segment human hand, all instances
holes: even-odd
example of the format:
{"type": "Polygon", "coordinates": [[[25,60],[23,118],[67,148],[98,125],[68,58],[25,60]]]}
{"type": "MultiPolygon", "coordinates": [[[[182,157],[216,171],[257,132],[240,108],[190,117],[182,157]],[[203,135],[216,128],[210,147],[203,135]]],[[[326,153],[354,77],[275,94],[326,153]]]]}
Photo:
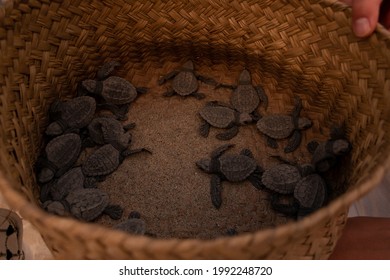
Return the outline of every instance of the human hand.
{"type": "Polygon", "coordinates": [[[356,36],[361,37],[365,37],[370,35],[374,30],[378,22],[382,23],[386,28],[390,28],[390,1],[384,0],[339,0],[351,6],[352,10],[353,30],[356,36]]]}

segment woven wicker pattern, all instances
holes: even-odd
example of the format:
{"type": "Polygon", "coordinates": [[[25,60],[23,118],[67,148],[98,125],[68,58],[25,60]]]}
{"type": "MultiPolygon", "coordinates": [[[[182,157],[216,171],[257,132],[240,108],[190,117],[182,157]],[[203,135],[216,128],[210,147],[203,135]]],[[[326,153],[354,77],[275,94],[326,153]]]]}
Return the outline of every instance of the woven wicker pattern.
{"type": "MultiPolygon", "coordinates": [[[[366,41],[352,36],[349,8],[334,1],[295,0],[243,1],[201,0],[181,1],[89,1],[68,0],[64,1],[8,1],[0,10],[0,170],[0,189],[11,206],[38,228],[56,258],[91,259],[259,259],[325,259],[330,255],[344,226],[348,206],[377,185],[385,172],[390,146],[390,117],[388,109],[390,104],[390,57],[388,33],[381,27],[366,41]],[[233,237],[212,240],[188,239],[152,239],[145,237],[133,237],[99,226],[51,216],[39,209],[32,167],[42,145],[42,134],[47,124],[46,113],[54,98],[72,96],[79,81],[94,74],[103,61],[115,59],[124,63],[118,75],[128,78],[141,85],[156,81],[157,77],[171,70],[186,58],[192,58],[201,68],[217,71],[224,82],[233,82],[230,72],[246,65],[253,73],[254,79],[261,80],[268,92],[274,93],[271,106],[276,111],[290,111],[294,93],[301,97],[308,114],[314,121],[312,132],[308,132],[307,138],[328,133],[322,129],[336,123],[345,123],[353,146],[353,152],[344,168],[342,182],[346,182],[347,191],[327,206],[308,218],[299,222],[233,237]]],[[[346,189],[340,188],[336,193],[342,193],[346,189]]]]}

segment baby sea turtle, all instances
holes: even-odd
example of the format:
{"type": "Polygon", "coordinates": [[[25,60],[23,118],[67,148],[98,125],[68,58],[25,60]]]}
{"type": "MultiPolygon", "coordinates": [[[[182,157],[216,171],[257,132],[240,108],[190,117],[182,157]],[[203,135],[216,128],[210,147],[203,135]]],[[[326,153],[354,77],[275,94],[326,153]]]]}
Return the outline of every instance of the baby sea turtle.
{"type": "Polygon", "coordinates": [[[71,192],[69,194],[65,199],[69,206],[69,210],[72,215],[77,218],[86,221],[91,221],[97,218],[102,214],[108,214],[112,219],[117,220],[121,218],[123,210],[119,205],[115,205],[109,204],[109,198],[107,193],[99,189],[83,189],[78,189],[71,192]]]}
{"type": "Polygon", "coordinates": [[[322,173],[327,171],[337,163],[337,159],[345,155],[350,152],[352,146],[350,142],[346,138],[343,132],[340,131],[339,128],[333,128],[332,130],[330,139],[326,141],[320,143],[314,140],[309,142],[307,146],[308,150],[312,154],[312,158],[311,162],[315,167],[317,171],[322,173]]]}
{"type": "Polygon", "coordinates": [[[294,218],[299,219],[304,217],[312,213],[316,210],[320,208],[325,204],[327,196],[327,187],[325,181],[318,173],[314,173],[303,177],[297,183],[292,196],[283,196],[279,194],[274,194],[271,199],[271,207],[275,210],[281,213],[294,218]]]}
{"type": "Polygon", "coordinates": [[[141,217],[140,213],[136,211],[132,211],[129,215],[128,220],[125,221],[114,226],[113,225],[113,229],[118,230],[120,230],[131,234],[140,235],[144,235],[145,233],[146,228],[145,221],[141,219],[141,217]]]}
{"type": "Polygon", "coordinates": [[[89,93],[102,98],[103,102],[98,106],[109,109],[115,116],[121,120],[125,120],[127,119],[126,115],[128,111],[131,102],[133,102],[138,95],[146,92],[148,88],[136,87],[128,81],[120,77],[115,76],[111,76],[102,81],[90,79],[82,81],[82,87],[89,93]]]}
{"type": "Polygon", "coordinates": [[[69,133],[56,137],[49,142],[45,148],[46,157],[41,157],[37,160],[36,165],[37,170],[38,168],[38,174],[37,178],[40,183],[47,183],[55,177],[59,177],[62,175],[76,162],[81,150],[81,140],[78,134],[72,133],[69,133]]]}
{"type": "Polygon", "coordinates": [[[223,155],[226,150],[234,146],[233,144],[225,144],[214,150],[211,154],[211,158],[205,158],[196,162],[197,166],[204,171],[212,174],[210,185],[210,192],[213,205],[218,209],[222,203],[222,188],[221,181],[226,180],[232,182],[240,182],[248,179],[256,189],[261,189],[262,187],[261,177],[263,172],[262,168],[257,164],[250,150],[244,149],[237,155],[223,155]]]}
{"type": "Polygon", "coordinates": [[[68,194],[74,190],[83,188],[84,186],[85,177],[83,173],[82,172],[81,167],[77,167],[71,169],[63,175],[51,185],[50,190],[50,195],[52,199],[58,201],[64,199],[68,194]]]}
{"type": "Polygon", "coordinates": [[[131,140],[132,135],[127,131],[135,127],[135,123],[131,123],[124,126],[122,123],[115,119],[110,117],[98,117],[94,118],[88,126],[88,131],[90,139],[95,143],[99,145],[110,144],[117,148],[119,150],[123,150],[127,148],[131,140]]]}
{"type": "Polygon", "coordinates": [[[149,153],[151,152],[144,148],[134,149],[130,150],[130,149],[119,150],[110,144],[107,144],[102,146],[95,151],[91,155],[90,154],[82,165],[82,169],[83,173],[86,177],[85,187],[89,188],[94,187],[97,181],[101,181],[105,179],[105,177],[115,171],[119,166],[122,161],[127,157],[136,153],[145,151],[149,153]]]}
{"type": "Polygon", "coordinates": [[[237,85],[229,85],[221,84],[216,87],[228,87],[233,89],[233,93],[231,97],[230,102],[233,108],[242,114],[244,114],[246,119],[251,118],[257,121],[259,117],[256,111],[261,101],[266,109],[268,106],[268,98],[263,89],[261,85],[255,86],[252,85],[252,80],[250,72],[245,68],[240,74],[237,85]]]}
{"type": "Polygon", "coordinates": [[[297,184],[302,177],[298,167],[290,164],[283,163],[275,165],[270,168],[266,169],[262,175],[262,182],[265,187],[270,190],[282,194],[292,194],[297,184]]]}
{"type": "Polygon", "coordinates": [[[172,84],[172,90],[165,93],[164,96],[172,96],[175,94],[185,97],[186,96],[193,96],[198,99],[202,99],[206,96],[202,93],[197,92],[199,87],[198,80],[203,82],[209,84],[215,85],[216,84],[214,80],[205,77],[198,74],[194,72],[194,66],[193,61],[189,60],[178,69],[171,72],[161,78],[158,82],[159,85],[161,85],[168,81],[168,80],[173,79],[172,84]]]}
{"type": "Polygon", "coordinates": [[[238,134],[239,129],[238,126],[252,121],[251,117],[247,118],[238,112],[227,105],[221,102],[215,101],[209,101],[199,112],[199,114],[202,119],[202,123],[199,129],[200,135],[203,137],[207,137],[209,133],[210,126],[218,128],[225,128],[228,130],[226,132],[217,134],[216,138],[220,140],[229,140],[238,134]]]}
{"type": "Polygon", "coordinates": [[[78,97],[69,100],[64,102],[60,101],[57,101],[52,104],[50,110],[50,114],[53,118],[54,115],[54,121],[48,126],[46,130],[46,134],[50,136],[54,136],[62,134],[66,132],[73,132],[88,125],[92,119],[95,113],[96,109],[96,101],[92,97],[86,96],[78,97]]]}
{"type": "Polygon", "coordinates": [[[298,117],[302,109],[302,104],[301,99],[297,97],[295,103],[295,107],[291,115],[275,114],[270,115],[262,117],[257,123],[258,130],[266,136],[268,145],[273,148],[277,148],[277,144],[276,140],[281,139],[290,138],[287,146],[285,147],[284,152],[287,153],[293,152],[299,146],[302,136],[300,131],[312,127],[312,121],[306,118],[298,117]]]}

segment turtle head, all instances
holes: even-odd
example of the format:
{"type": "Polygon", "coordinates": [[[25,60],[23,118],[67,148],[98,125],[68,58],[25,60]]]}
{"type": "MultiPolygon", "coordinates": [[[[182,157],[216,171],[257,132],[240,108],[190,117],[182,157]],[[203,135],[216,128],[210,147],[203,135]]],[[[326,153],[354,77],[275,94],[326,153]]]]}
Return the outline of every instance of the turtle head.
{"type": "Polygon", "coordinates": [[[211,163],[210,159],[206,158],[205,158],[203,159],[202,159],[196,162],[197,167],[201,169],[206,172],[210,173],[211,171],[211,163]]]}
{"type": "Polygon", "coordinates": [[[238,84],[243,85],[251,84],[252,82],[251,76],[249,71],[246,69],[244,69],[240,74],[238,81],[238,84]]]}
{"type": "Polygon", "coordinates": [[[250,114],[246,113],[241,113],[239,117],[239,123],[243,125],[249,124],[253,122],[254,120],[250,114]]]}
{"type": "Polygon", "coordinates": [[[307,129],[311,127],[312,125],[312,121],[310,119],[306,118],[299,118],[298,121],[298,128],[301,130],[307,129]]]}
{"type": "Polygon", "coordinates": [[[140,219],[141,217],[140,213],[136,211],[132,211],[132,213],[131,211],[128,218],[131,219],[140,219]]]}
{"type": "Polygon", "coordinates": [[[82,81],[81,86],[82,84],[82,87],[90,93],[95,93],[97,87],[97,83],[99,83],[95,80],[89,79],[82,81]]]}
{"type": "Polygon", "coordinates": [[[345,155],[347,153],[351,150],[351,145],[347,140],[343,139],[339,139],[334,141],[332,147],[333,153],[337,156],[345,155]]]}
{"type": "Polygon", "coordinates": [[[194,70],[194,65],[192,61],[190,60],[186,61],[183,65],[182,68],[186,70],[194,70]]]}
{"type": "Polygon", "coordinates": [[[54,175],[54,171],[49,168],[43,168],[40,172],[38,176],[38,181],[41,183],[46,183],[53,179],[54,175]]]}
{"type": "Polygon", "coordinates": [[[64,132],[63,128],[60,123],[56,121],[57,122],[52,122],[47,128],[45,133],[50,136],[56,136],[62,134],[64,132]]]}

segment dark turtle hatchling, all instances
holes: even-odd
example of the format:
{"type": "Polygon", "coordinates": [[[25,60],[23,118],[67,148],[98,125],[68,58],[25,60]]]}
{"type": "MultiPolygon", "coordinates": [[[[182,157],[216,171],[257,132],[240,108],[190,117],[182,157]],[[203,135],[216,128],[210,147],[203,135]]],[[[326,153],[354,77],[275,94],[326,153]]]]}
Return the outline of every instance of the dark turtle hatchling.
{"type": "Polygon", "coordinates": [[[145,221],[141,219],[141,216],[139,212],[133,211],[129,214],[128,220],[125,221],[114,226],[113,225],[113,229],[118,230],[120,230],[131,234],[140,235],[144,235],[145,233],[146,228],[145,221]]]}
{"type": "Polygon", "coordinates": [[[310,128],[312,125],[312,121],[306,118],[298,117],[302,109],[302,104],[301,99],[297,97],[296,100],[295,107],[291,115],[275,114],[270,115],[262,117],[257,123],[258,130],[266,136],[268,145],[273,148],[277,148],[277,144],[276,140],[281,139],[290,138],[290,139],[287,145],[284,149],[284,153],[289,153],[297,149],[301,141],[302,136],[301,131],[302,130],[310,128]]]}
{"type": "Polygon", "coordinates": [[[303,177],[298,182],[294,190],[293,196],[283,196],[279,194],[274,194],[271,199],[271,207],[275,210],[287,216],[292,217],[296,219],[300,219],[312,213],[316,210],[320,208],[325,204],[327,196],[327,188],[326,184],[324,180],[319,174],[314,173],[303,177]]]}
{"type": "Polygon", "coordinates": [[[53,200],[58,201],[64,199],[68,194],[74,190],[83,188],[84,186],[85,177],[83,173],[82,172],[81,167],[77,167],[71,169],[63,175],[51,185],[50,190],[50,195],[53,200]]]}
{"type": "Polygon", "coordinates": [[[42,204],[42,208],[48,212],[55,215],[62,216],[69,216],[69,206],[67,202],[63,200],[62,201],[48,200],[42,204]]]}
{"type": "Polygon", "coordinates": [[[105,214],[109,215],[111,218],[116,220],[120,219],[123,213],[123,209],[118,205],[111,205],[109,202],[109,198],[107,193],[99,189],[83,189],[85,188],[72,191],[65,199],[69,206],[70,214],[78,219],[86,221],[92,221],[99,217],[100,215],[105,214]]]}
{"type": "Polygon", "coordinates": [[[50,114],[53,119],[54,117],[54,122],[50,123],[46,130],[46,135],[54,136],[62,134],[66,132],[75,132],[79,129],[87,126],[92,119],[95,113],[96,109],[96,101],[92,97],[86,96],[82,96],[64,102],[58,101],[53,103],[50,109],[50,114]]]}
{"type": "Polygon", "coordinates": [[[240,182],[248,179],[257,190],[262,188],[261,178],[263,171],[261,167],[256,162],[250,150],[244,149],[237,155],[223,155],[226,150],[234,146],[233,144],[227,144],[221,146],[213,151],[211,154],[211,158],[202,159],[196,162],[197,166],[204,171],[212,174],[210,186],[210,190],[212,202],[216,209],[220,208],[222,201],[221,195],[222,189],[221,181],[226,180],[232,182],[240,182]]]}
{"type": "Polygon", "coordinates": [[[40,183],[47,183],[55,177],[59,177],[65,173],[76,162],[81,150],[81,140],[78,134],[72,133],[68,133],[63,135],[56,137],[49,142],[45,148],[45,157],[41,157],[37,160],[36,164],[37,174],[38,172],[37,178],[40,183]]]}
{"type": "Polygon", "coordinates": [[[96,78],[98,80],[103,80],[107,78],[112,74],[116,67],[122,66],[121,65],[121,63],[117,61],[111,61],[102,65],[102,67],[97,71],[96,78]]]}
{"type": "Polygon", "coordinates": [[[144,148],[119,150],[110,144],[107,144],[102,146],[95,151],[91,155],[90,154],[82,165],[82,169],[83,173],[86,177],[85,187],[90,188],[94,187],[97,181],[101,181],[105,179],[105,177],[115,171],[119,166],[122,161],[127,157],[136,153],[145,151],[149,153],[151,152],[144,148]]]}
{"type": "Polygon", "coordinates": [[[229,140],[236,136],[239,130],[238,126],[246,123],[251,122],[252,118],[246,119],[241,117],[240,113],[235,110],[231,108],[227,105],[217,101],[211,101],[206,104],[199,112],[200,117],[202,118],[202,122],[200,127],[199,132],[202,137],[207,137],[209,133],[210,126],[218,128],[225,128],[228,130],[226,132],[217,134],[216,138],[220,140],[229,140]]]}
{"type": "Polygon", "coordinates": [[[95,143],[99,145],[110,144],[117,148],[119,150],[123,150],[127,148],[131,140],[132,135],[127,131],[135,127],[134,122],[124,126],[122,123],[115,119],[110,117],[98,117],[94,118],[88,126],[88,131],[90,139],[95,143]]]}
{"type": "Polygon", "coordinates": [[[266,109],[268,106],[268,98],[263,89],[262,86],[253,86],[250,72],[245,68],[241,73],[239,77],[237,85],[228,85],[220,84],[216,87],[228,87],[233,89],[233,93],[231,97],[230,102],[233,108],[242,114],[244,114],[246,119],[252,118],[257,121],[259,118],[256,111],[261,101],[266,109]]]}
{"type": "Polygon", "coordinates": [[[295,199],[299,202],[300,208],[306,209],[305,213],[316,210],[324,205],[326,198],[327,188],[325,180],[318,174],[314,173],[304,177],[298,182],[296,187],[294,191],[294,195],[295,199]]]}
{"type": "Polygon", "coordinates": [[[268,189],[277,193],[284,194],[292,194],[297,184],[300,180],[302,178],[301,173],[298,167],[290,164],[282,163],[283,164],[278,164],[271,167],[265,170],[262,176],[262,184],[268,189]]]}
{"type": "Polygon", "coordinates": [[[326,141],[320,143],[314,140],[309,142],[307,146],[308,150],[312,154],[312,158],[311,162],[315,167],[317,171],[322,173],[327,171],[336,164],[337,160],[341,157],[349,153],[352,147],[350,142],[346,138],[343,131],[342,133],[338,128],[333,128],[331,133],[331,137],[326,141]]]}
{"type": "Polygon", "coordinates": [[[89,93],[102,98],[104,102],[100,103],[99,101],[99,107],[106,108],[110,110],[115,116],[121,120],[125,120],[128,118],[126,117],[131,102],[133,102],[139,94],[145,93],[147,90],[146,88],[136,87],[128,81],[120,77],[115,76],[111,76],[102,81],[96,80],[91,79],[82,81],[82,87],[89,93]]]}
{"type": "Polygon", "coordinates": [[[210,84],[215,85],[216,83],[212,79],[202,76],[194,72],[194,66],[193,61],[189,60],[178,69],[171,72],[161,78],[158,83],[160,85],[164,84],[167,80],[173,79],[172,84],[172,90],[165,93],[164,95],[169,97],[175,94],[185,97],[188,96],[193,96],[198,99],[202,99],[206,96],[202,93],[199,93],[198,90],[199,85],[197,80],[210,84]]]}

